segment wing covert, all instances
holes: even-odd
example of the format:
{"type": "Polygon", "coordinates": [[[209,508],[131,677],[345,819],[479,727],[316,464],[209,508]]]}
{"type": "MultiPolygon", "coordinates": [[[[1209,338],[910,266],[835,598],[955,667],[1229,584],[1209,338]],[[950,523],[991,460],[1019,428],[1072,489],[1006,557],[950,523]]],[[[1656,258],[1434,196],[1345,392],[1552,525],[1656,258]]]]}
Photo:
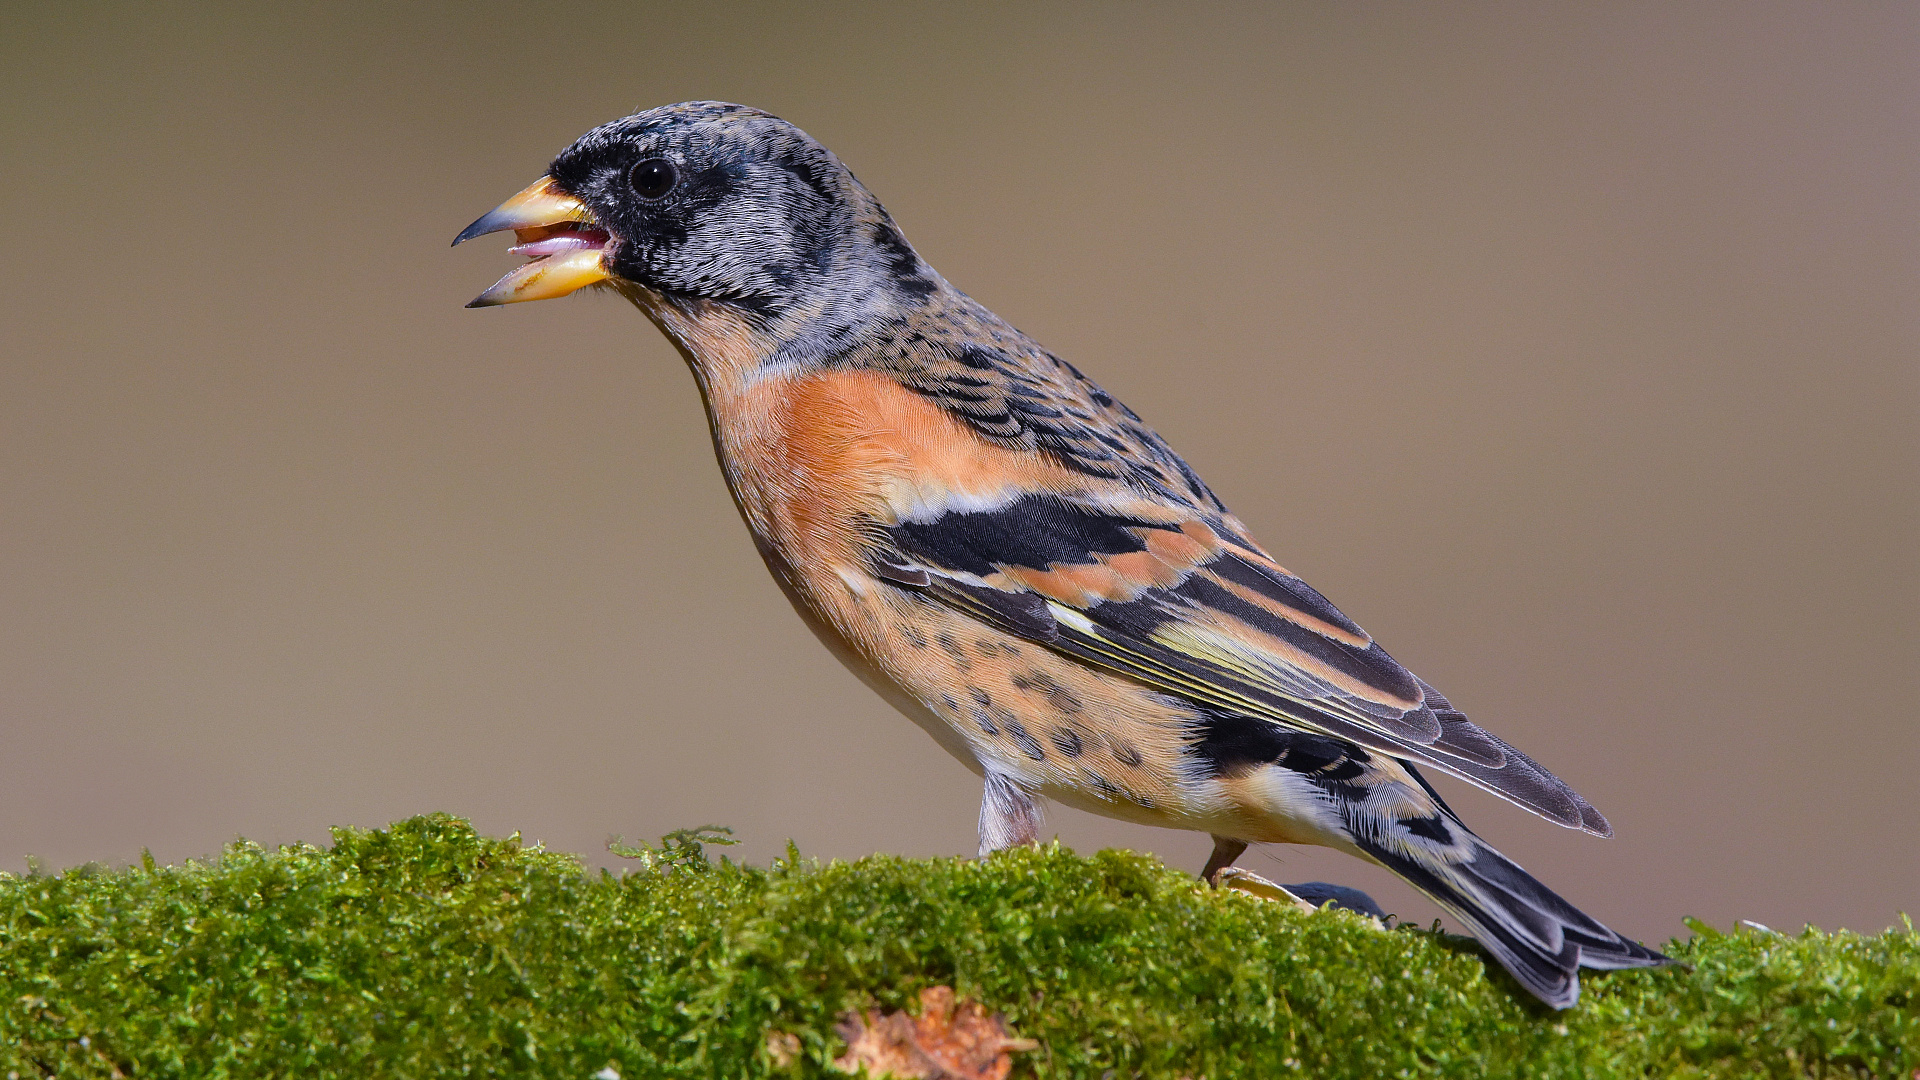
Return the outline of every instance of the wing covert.
{"type": "Polygon", "coordinates": [[[988,505],[974,504],[882,526],[889,552],[876,572],[993,625],[1193,701],[1332,736],[1448,771],[1563,825],[1605,833],[1605,821],[1557,778],[1477,726],[1401,665],[1319,593],[1242,539],[1235,524],[1197,509],[1118,494],[1111,498],[1028,492],[988,505]]]}

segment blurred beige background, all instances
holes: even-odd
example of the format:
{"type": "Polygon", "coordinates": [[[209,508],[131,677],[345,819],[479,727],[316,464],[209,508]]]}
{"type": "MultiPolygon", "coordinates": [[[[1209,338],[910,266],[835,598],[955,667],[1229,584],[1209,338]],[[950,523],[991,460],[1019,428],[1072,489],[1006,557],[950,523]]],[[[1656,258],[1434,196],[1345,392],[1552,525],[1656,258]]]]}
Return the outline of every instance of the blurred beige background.
{"type": "MultiPolygon", "coordinates": [[[[1477,828],[1576,902],[1637,937],[1682,934],[1681,915],[1876,930],[1920,906],[1916,805],[1920,502],[1920,8],[1907,4],[1303,5],[1184,12],[1122,7],[318,6],[306,11],[10,5],[0,19],[0,169],[8,235],[0,298],[0,867],[208,855],[236,836],[281,843],[441,808],[605,862],[604,841],[718,821],[760,862],[791,838],[813,856],[971,853],[976,781],[827,658],[769,582],[721,485],[690,378],[651,326],[611,296],[471,312],[460,305],[512,265],[498,244],[446,245],[585,129],[637,108],[698,97],[745,101],[794,120],[849,161],[946,276],[1091,373],[1157,425],[1280,556],[1470,713],[1565,776],[1613,818],[1617,840],[1577,836],[1449,783],[1477,828]]],[[[1132,846],[1195,869],[1207,841],[1056,810],[1051,823],[1073,847],[1132,846]]],[[[1356,883],[1414,919],[1434,910],[1372,868],[1327,852],[1250,858],[1262,873],[1356,883]]]]}

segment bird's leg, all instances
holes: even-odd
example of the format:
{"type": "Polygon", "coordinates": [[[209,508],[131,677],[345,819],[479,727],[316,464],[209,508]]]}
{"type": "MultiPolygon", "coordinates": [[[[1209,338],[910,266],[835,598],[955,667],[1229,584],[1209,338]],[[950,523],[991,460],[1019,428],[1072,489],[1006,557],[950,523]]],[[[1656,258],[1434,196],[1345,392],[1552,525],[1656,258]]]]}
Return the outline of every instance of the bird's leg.
{"type": "Polygon", "coordinates": [[[1007,777],[989,769],[985,773],[985,781],[978,828],[981,856],[1006,848],[1038,842],[1041,812],[1032,794],[1007,777]]]}
{"type": "Polygon", "coordinates": [[[1247,842],[1215,834],[1213,851],[1201,874],[1201,879],[1216,888],[1224,888],[1284,903],[1291,903],[1309,912],[1315,909],[1288,889],[1251,872],[1231,865],[1248,847],[1247,842]]]}
{"type": "Polygon", "coordinates": [[[1230,889],[1271,900],[1294,904],[1307,911],[1317,911],[1324,903],[1372,918],[1376,927],[1383,926],[1386,915],[1368,895],[1358,890],[1320,882],[1286,885],[1272,882],[1252,872],[1231,865],[1248,847],[1247,842],[1215,835],[1213,852],[1201,874],[1201,879],[1216,888],[1230,889]]]}
{"type": "Polygon", "coordinates": [[[1218,885],[1218,876],[1221,871],[1229,867],[1246,851],[1248,844],[1244,841],[1213,835],[1214,845],[1213,850],[1200,875],[1200,879],[1211,885],[1218,885]]]}

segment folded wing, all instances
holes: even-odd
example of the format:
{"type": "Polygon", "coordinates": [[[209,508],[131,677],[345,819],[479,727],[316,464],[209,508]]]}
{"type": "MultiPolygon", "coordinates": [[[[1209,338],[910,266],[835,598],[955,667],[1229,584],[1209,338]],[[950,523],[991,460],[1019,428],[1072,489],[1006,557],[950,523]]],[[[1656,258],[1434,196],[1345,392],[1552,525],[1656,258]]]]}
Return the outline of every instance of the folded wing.
{"type": "Polygon", "coordinates": [[[1561,781],[1515,749],[1476,726],[1432,688],[1408,671],[1319,593],[1271,560],[1226,519],[1144,498],[1022,493],[986,506],[978,501],[882,526],[884,546],[874,568],[882,577],[1038,643],[1202,704],[1332,736],[1449,772],[1560,824],[1610,836],[1605,819],[1561,781]]]}

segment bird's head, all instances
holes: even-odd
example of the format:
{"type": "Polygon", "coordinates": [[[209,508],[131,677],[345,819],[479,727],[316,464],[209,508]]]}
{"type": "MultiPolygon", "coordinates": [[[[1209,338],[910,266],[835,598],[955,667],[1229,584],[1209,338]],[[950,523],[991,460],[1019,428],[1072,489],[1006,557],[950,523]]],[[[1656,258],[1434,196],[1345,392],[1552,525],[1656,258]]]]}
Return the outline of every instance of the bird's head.
{"type": "Polygon", "coordinates": [[[657,297],[722,302],[763,323],[795,315],[817,316],[882,292],[923,296],[937,287],[938,278],[916,255],[881,207],[834,155],[793,125],[756,109],[717,102],[690,102],[644,111],[593,129],[556,157],[542,178],[467,228],[453,242],[511,228],[520,242],[512,251],[531,258],[468,305],[489,306],[565,295],[590,285],[636,286],[657,297]]]}

